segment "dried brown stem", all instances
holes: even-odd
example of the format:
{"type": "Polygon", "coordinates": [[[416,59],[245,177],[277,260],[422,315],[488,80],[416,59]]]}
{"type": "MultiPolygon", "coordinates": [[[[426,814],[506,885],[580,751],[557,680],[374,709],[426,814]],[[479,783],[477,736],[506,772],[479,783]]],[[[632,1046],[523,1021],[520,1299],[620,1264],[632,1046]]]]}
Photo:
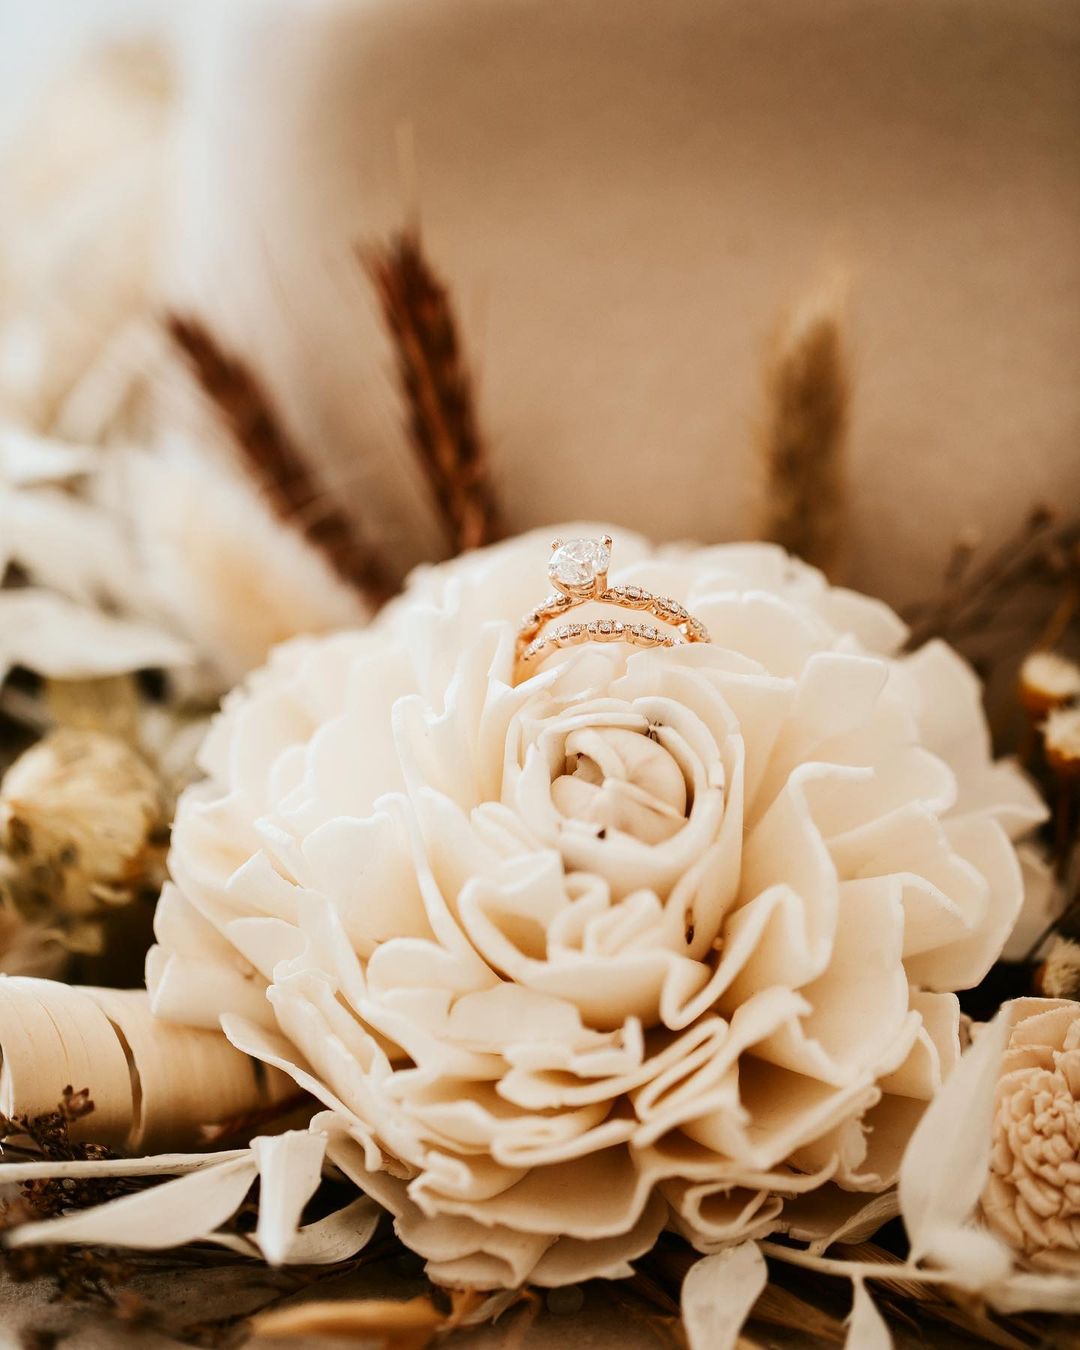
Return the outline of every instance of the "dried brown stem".
{"type": "Polygon", "coordinates": [[[281,521],[298,530],[328,561],[341,578],[362,593],[374,606],[382,603],[396,591],[382,558],[362,536],[355,522],[342,509],[332,506],[317,514],[311,511],[312,503],[326,498],[307,457],[290,437],[258,378],[242,358],[226,350],[203,324],[192,317],[170,314],[165,321],[168,333],[187,360],[198,383],[228,431],[249,470],[264,491],[281,521]]]}
{"type": "Polygon", "coordinates": [[[490,543],[500,536],[499,512],[492,479],[490,459],[479,429],[471,381],[450,294],[424,255],[418,231],[409,228],[396,234],[386,246],[360,250],[360,256],[377,292],[387,329],[394,345],[398,370],[406,402],[411,441],[456,551],[460,552],[490,543]]]}
{"type": "Polygon", "coordinates": [[[849,418],[850,389],[839,296],[835,288],[811,298],[795,312],[777,339],[766,370],[764,414],[759,428],[758,447],[765,487],[758,533],[834,577],[841,561],[846,510],[846,443],[849,418]]]}

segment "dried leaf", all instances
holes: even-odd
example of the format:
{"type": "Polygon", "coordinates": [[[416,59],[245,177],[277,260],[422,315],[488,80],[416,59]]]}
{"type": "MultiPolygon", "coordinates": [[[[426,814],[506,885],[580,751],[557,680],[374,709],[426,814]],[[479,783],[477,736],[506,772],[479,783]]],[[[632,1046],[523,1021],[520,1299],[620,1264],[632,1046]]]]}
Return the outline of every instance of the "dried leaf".
{"type": "Polygon", "coordinates": [[[1012,1314],[1027,1311],[1039,1311],[1061,1314],[1080,1314],[1080,1281],[1074,1275],[1017,1272],[985,1290],[985,1295],[990,1305],[1003,1314],[1012,1314]]]}
{"type": "Polygon", "coordinates": [[[100,452],[87,446],[77,445],[28,432],[20,428],[8,427],[0,435],[0,481],[19,487],[64,482],[94,469],[99,461],[100,452]]]}
{"type": "Polygon", "coordinates": [[[765,1260],[755,1242],[746,1242],[738,1246],[704,1258],[696,1263],[687,1274],[682,1287],[682,1319],[691,1350],[732,1350],[739,1338],[739,1334],[768,1278],[765,1260]]]}
{"type": "Polygon", "coordinates": [[[0,486],[0,574],[13,560],[34,585],[45,587],[94,608],[103,601],[117,605],[138,596],[140,578],[129,539],[118,519],[94,503],[56,487],[14,491],[0,486]]]}
{"type": "Polygon", "coordinates": [[[43,676],[59,679],[87,679],[145,669],[168,668],[190,664],[194,656],[188,645],[162,630],[143,623],[124,620],[78,604],[57,594],[31,587],[0,591],[0,683],[14,665],[23,666],[43,676]]]}
{"type": "Polygon", "coordinates": [[[899,1189],[900,1207],[911,1245],[911,1261],[929,1259],[955,1273],[958,1283],[972,1288],[1003,1277],[1012,1263],[1004,1247],[988,1234],[969,1226],[989,1171],[992,1113],[1001,1060],[1009,1033],[1009,1012],[1007,1008],[981,1031],[928,1107],[909,1142],[900,1168],[899,1189]]]}
{"type": "Polygon", "coordinates": [[[112,1200],[88,1210],[75,1212],[62,1218],[21,1225],[9,1231],[5,1240],[10,1247],[57,1243],[96,1244],[143,1249],[167,1249],[205,1238],[230,1217],[241,1204],[258,1172],[253,1154],[247,1153],[243,1157],[201,1169],[157,1186],[112,1200]]]}
{"type": "Polygon", "coordinates": [[[273,1266],[287,1261],[304,1206],[319,1186],[326,1145],[325,1136],[301,1131],[289,1131],[281,1135],[260,1137],[252,1142],[261,1180],[258,1220],[255,1239],[266,1260],[273,1266]]]}
{"type": "Polygon", "coordinates": [[[367,1245],[374,1233],[384,1212],[374,1201],[364,1195],[321,1219],[300,1228],[290,1243],[285,1260],[291,1264],[308,1265],[333,1264],[347,1260],[367,1245]]]}
{"type": "Polygon", "coordinates": [[[892,1338],[884,1322],[862,1280],[854,1280],[853,1285],[854,1293],[852,1310],[848,1324],[848,1333],[845,1343],[845,1350],[891,1350],[892,1338]]]}

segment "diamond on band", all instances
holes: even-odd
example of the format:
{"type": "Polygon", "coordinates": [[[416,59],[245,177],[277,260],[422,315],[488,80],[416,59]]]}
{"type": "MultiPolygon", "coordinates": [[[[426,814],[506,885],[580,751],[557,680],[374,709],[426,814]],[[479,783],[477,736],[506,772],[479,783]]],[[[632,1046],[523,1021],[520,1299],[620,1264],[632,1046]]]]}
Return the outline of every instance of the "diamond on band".
{"type": "Polygon", "coordinates": [[[556,650],[589,642],[623,642],[642,647],[671,647],[690,642],[709,642],[707,628],[680,603],[633,585],[607,586],[612,546],[611,537],[605,535],[598,539],[553,540],[547,575],[556,589],[553,594],[523,617],[518,633],[515,666],[515,683],[526,677],[530,667],[556,650]],[[564,617],[568,611],[590,601],[647,613],[669,627],[663,630],[650,623],[603,618],[562,624],[544,631],[553,622],[564,617]]]}

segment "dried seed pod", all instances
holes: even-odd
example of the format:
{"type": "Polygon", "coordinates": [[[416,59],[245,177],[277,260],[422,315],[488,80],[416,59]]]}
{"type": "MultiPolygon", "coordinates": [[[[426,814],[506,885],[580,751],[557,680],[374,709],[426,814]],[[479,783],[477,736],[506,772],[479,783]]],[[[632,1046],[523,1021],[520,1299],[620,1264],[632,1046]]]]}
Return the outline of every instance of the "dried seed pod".
{"type": "Polygon", "coordinates": [[[13,764],[0,785],[0,845],[6,853],[7,882],[16,905],[24,912],[62,923],[93,914],[104,906],[127,903],[141,889],[158,881],[165,835],[161,794],[156,776],[142,758],[123,741],[100,732],[62,730],[49,735],[28,750],[13,764]]]}

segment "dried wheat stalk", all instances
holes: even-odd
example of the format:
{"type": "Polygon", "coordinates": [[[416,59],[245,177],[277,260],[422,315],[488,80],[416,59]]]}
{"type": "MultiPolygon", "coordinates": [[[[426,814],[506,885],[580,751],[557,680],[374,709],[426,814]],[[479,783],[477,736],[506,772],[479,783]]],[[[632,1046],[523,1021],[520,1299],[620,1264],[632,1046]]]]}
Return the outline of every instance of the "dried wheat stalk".
{"type": "Polygon", "coordinates": [[[470,377],[450,294],[425,257],[417,230],[409,229],[397,233],[386,246],[360,250],[360,258],[376,289],[385,322],[395,348],[398,371],[406,400],[411,440],[456,551],[460,552],[492,542],[500,536],[499,512],[491,474],[490,459],[480,433],[470,377]]]}
{"type": "Polygon", "coordinates": [[[838,286],[819,292],[798,307],[777,337],[766,368],[765,409],[758,430],[758,450],[764,477],[764,490],[758,533],[835,577],[842,555],[846,505],[846,443],[849,418],[850,386],[843,333],[841,296],[838,286]]]}
{"type": "Polygon", "coordinates": [[[253,476],[266,493],[275,513],[285,523],[299,530],[312,546],[319,550],[339,575],[377,606],[397,590],[380,555],[362,536],[357,525],[339,506],[313,512],[313,506],[326,496],[303,452],[294,444],[257,377],[241,358],[223,348],[212,333],[196,319],[171,313],[166,320],[167,331],[188,362],[201,389],[216,410],[253,476]]]}

